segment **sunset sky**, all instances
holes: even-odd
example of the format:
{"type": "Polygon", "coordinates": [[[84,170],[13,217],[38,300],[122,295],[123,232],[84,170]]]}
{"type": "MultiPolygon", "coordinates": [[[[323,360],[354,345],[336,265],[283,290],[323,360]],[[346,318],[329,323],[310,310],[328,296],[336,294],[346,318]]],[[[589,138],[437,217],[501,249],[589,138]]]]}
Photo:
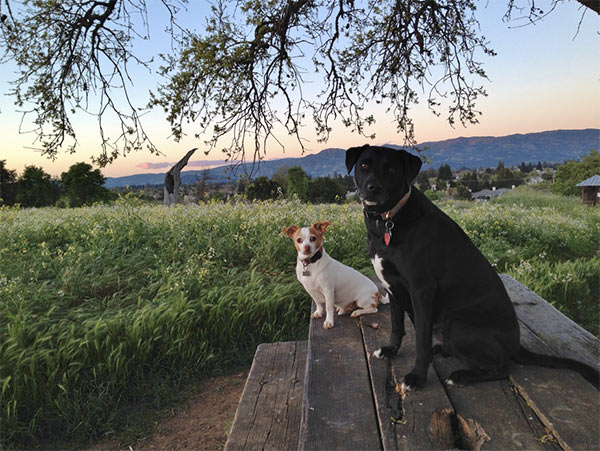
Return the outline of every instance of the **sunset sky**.
{"type": "MultiPolygon", "coordinates": [[[[417,142],[435,141],[464,136],[499,136],[559,129],[600,128],[600,17],[592,11],[587,11],[578,30],[583,11],[579,3],[573,1],[558,5],[554,12],[537,24],[517,28],[518,22],[504,23],[502,19],[508,0],[490,0],[478,2],[488,6],[477,12],[482,31],[498,55],[494,57],[479,56],[490,80],[484,83],[489,97],[479,100],[477,107],[483,113],[479,124],[465,128],[459,124],[454,129],[447,124],[444,117],[437,118],[427,110],[425,98],[413,110],[417,142]]],[[[4,64],[0,73],[0,127],[2,138],[0,145],[0,160],[6,160],[7,167],[21,173],[26,165],[42,166],[47,173],[58,176],[72,164],[82,161],[89,162],[92,155],[98,155],[99,143],[96,118],[78,113],[77,131],[81,147],[75,155],[62,154],[53,162],[35,150],[34,135],[19,132],[22,116],[14,105],[14,100],[7,95],[14,67],[4,64]]],[[[186,169],[198,169],[204,160],[220,160],[222,155],[215,151],[206,157],[202,151],[207,149],[202,140],[193,139],[194,128],[187,129],[189,136],[178,143],[169,138],[170,130],[162,112],[154,111],[144,117],[144,123],[152,139],[165,156],[155,156],[143,151],[131,154],[102,169],[104,176],[120,176],[146,172],[163,172],[185,155],[190,148],[199,147],[186,169]]],[[[351,133],[341,125],[335,129],[327,143],[318,143],[309,126],[305,127],[306,151],[312,153],[327,147],[346,147],[366,143],[366,139],[351,133]]],[[[372,106],[377,121],[372,129],[377,135],[371,144],[402,143],[402,136],[396,134],[396,128],[384,114],[377,114],[377,106],[372,106]]],[[[160,76],[140,71],[133,88],[138,106],[146,105],[148,90],[155,88],[160,76]]],[[[151,43],[139,51],[146,52],[165,49],[163,25],[157,25],[152,16],[161,12],[150,11],[151,43]]],[[[299,145],[293,141],[287,141],[284,155],[279,147],[267,148],[267,159],[301,155],[299,145]]],[[[193,28],[194,24],[203,23],[201,2],[190,2],[196,6],[190,7],[183,24],[193,28]]]]}

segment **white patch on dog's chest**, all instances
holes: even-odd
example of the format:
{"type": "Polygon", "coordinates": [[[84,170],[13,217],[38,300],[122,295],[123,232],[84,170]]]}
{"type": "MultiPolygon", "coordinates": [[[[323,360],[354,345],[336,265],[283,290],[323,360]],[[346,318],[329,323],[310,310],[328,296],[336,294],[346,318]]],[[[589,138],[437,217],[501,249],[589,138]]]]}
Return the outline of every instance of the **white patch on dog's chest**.
{"type": "Polygon", "coordinates": [[[388,292],[390,291],[390,286],[385,280],[383,276],[383,260],[380,256],[376,254],[374,258],[371,260],[376,274],[380,281],[381,281],[388,292]]]}

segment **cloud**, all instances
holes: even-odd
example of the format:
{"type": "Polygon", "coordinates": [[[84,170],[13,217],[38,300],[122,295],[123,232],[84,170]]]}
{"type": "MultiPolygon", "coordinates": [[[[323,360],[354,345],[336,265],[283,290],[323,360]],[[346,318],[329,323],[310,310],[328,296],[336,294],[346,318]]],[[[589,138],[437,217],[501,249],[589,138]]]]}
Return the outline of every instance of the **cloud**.
{"type": "Polygon", "coordinates": [[[188,166],[198,167],[213,166],[219,166],[229,164],[223,160],[199,160],[195,161],[189,161],[188,166]]]}
{"type": "Polygon", "coordinates": [[[137,165],[136,166],[136,167],[147,170],[150,169],[159,169],[169,167],[170,167],[174,164],[168,162],[158,163],[145,162],[137,165]]]}
{"type": "MultiPolygon", "coordinates": [[[[223,160],[197,160],[195,161],[189,161],[187,167],[205,167],[209,168],[228,164],[223,160]]],[[[169,168],[176,164],[176,162],[164,162],[158,163],[146,162],[142,162],[144,163],[137,164],[136,167],[146,170],[152,170],[169,168]]]]}

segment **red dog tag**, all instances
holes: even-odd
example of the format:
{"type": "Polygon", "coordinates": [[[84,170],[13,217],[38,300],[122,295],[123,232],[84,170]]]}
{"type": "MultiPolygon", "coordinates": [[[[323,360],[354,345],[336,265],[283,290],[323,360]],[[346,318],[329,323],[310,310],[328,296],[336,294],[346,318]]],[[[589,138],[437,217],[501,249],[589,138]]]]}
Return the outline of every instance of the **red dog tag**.
{"type": "Polygon", "coordinates": [[[384,240],[386,246],[388,246],[391,240],[392,234],[392,229],[393,229],[395,224],[394,224],[392,220],[388,219],[385,223],[385,227],[384,240]]]}

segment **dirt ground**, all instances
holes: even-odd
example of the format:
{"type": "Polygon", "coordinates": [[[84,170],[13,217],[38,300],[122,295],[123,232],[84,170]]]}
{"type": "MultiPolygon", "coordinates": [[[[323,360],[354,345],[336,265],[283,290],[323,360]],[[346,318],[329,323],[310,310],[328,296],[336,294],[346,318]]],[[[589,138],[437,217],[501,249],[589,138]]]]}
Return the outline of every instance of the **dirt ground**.
{"type": "Polygon", "coordinates": [[[173,409],[169,417],[156,424],[151,435],[147,438],[125,446],[119,446],[114,443],[106,442],[94,446],[91,450],[100,450],[119,449],[136,451],[153,450],[222,450],[227,438],[247,376],[247,370],[234,375],[218,377],[204,381],[195,395],[178,408],[173,409]]]}

